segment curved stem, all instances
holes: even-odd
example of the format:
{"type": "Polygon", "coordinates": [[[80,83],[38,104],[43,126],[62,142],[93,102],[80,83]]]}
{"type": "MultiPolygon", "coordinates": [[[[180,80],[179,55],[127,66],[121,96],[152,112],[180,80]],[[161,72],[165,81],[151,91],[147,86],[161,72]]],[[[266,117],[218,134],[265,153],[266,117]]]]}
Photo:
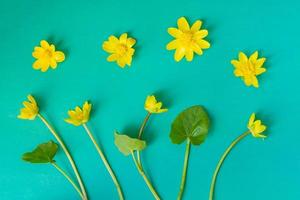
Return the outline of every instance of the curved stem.
{"type": "MultiPolygon", "coordinates": [[[[152,113],[148,112],[140,128],[138,136],[138,139],[141,139],[145,126],[149,119],[151,115],[151,114],[152,113]]],[[[140,154],[139,150],[138,152],[137,150],[137,159],[139,164],[141,165],[140,154]]]]}
{"type": "Polygon", "coordinates": [[[38,116],[41,120],[47,127],[49,130],[53,135],[59,143],[67,157],[71,165],[76,177],[81,189],[83,195],[85,200],[89,199],[87,197],[87,196],[84,185],[81,179],[80,175],[73,159],[68,150],[66,146],[60,137],[56,132],[54,129],[48,122],[41,114],[38,114],[38,116]]]}
{"type": "Polygon", "coordinates": [[[180,189],[179,193],[177,197],[177,200],[181,200],[182,198],[183,193],[184,191],[186,179],[187,170],[188,166],[189,155],[191,143],[189,139],[187,139],[186,149],[185,151],[184,164],[183,169],[181,182],[180,189]]]}
{"type": "Polygon", "coordinates": [[[209,200],[213,200],[214,192],[215,185],[217,176],[221,166],[226,157],[235,145],[250,133],[251,132],[247,131],[246,132],[242,134],[232,142],[228,148],[226,149],[218,163],[213,175],[213,177],[211,183],[210,189],[209,200]]]}
{"type": "Polygon", "coordinates": [[[68,180],[78,193],[82,199],[86,199],[85,198],[82,194],[80,190],[74,182],[65,171],[54,162],[51,162],[51,163],[64,177],[68,180]]]}
{"type": "Polygon", "coordinates": [[[145,174],[145,173],[142,167],[138,162],[135,157],[133,152],[131,152],[132,157],[136,167],[138,171],[143,178],[148,187],[156,200],[160,200],[160,198],[154,188],[149,180],[145,174]]]}
{"type": "Polygon", "coordinates": [[[122,191],[119,183],[115,175],[106,158],[104,154],[97,143],[93,135],[89,129],[86,124],[83,124],[83,126],[85,130],[89,136],[93,143],[98,153],[110,175],[117,189],[119,197],[120,200],[122,200],[124,199],[122,191]]]}

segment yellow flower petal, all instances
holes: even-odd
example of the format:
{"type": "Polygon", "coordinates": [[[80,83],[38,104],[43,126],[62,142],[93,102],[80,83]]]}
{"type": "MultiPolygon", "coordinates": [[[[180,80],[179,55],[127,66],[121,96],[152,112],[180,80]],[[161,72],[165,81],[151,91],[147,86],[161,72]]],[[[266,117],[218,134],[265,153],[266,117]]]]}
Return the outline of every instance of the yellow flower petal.
{"type": "Polygon", "coordinates": [[[185,54],[185,49],[183,48],[177,48],[175,52],[174,57],[175,61],[179,62],[184,56],[185,54]]]}
{"type": "Polygon", "coordinates": [[[74,110],[69,110],[68,112],[69,118],[65,119],[66,122],[74,125],[77,126],[84,124],[89,121],[90,113],[92,105],[86,101],[85,102],[81,108],[78,106],[76,106],[74,110]]]}
{"type": "Polygon", "coordinates": [[[127,38],[127,33],[124,33],[120,36],[119,40],[121,44],[126,44],[127,38]]]}
{"type": "Polygon", "coordinates": [[[203,53],[202,49],[200,47],[197,43],[194,43],[192,46],[192,50],[198,54],[198,55],[202,55],[203,53]]]}
{"type": "Polygon", "coordinates": [[[202,39],[208,35],[208,31],[204,29],[199,31],[198,31],[194,34],[194,38],[195,40],[199,40],[202,39]]]}
{"type": "Polygon", "coordinates": [[[258,51],[255,51],[249,58],[249,60],[253,63],[255,63],[258,57],[258,51]]]}
{"type": "Polygon", "coordinates": [[[199,31],[200,27],[201,29],[202,21],[198,20],[192,25],[191,30],[192,31],[194,32],[199,31]]]}
{"type": "Polygon", "coordinates": [[[56,51],[54,54],[54,55],[56,62],[63,62],[65,60],[65,56],[63,52],[61,51],[56,51]]]}
{"type": "Polygon", "coordinates": [[[116,61],[118,59],[118,55],[116,54],[111,54],[111,55],[107,57],[107,61],[112,62],[116,61]]]}
{"type": "Polygon", "coordinates": [[[243,63],[246,63],[248,60],[247,56],[242,52],[239,52],[239,61],[243,63]]]}
{"type": "Polygon", "coordinates": [[[194,54],[192,50],[188,50],[187,52],[186,50],[186,55],[185,53],[187,61],[189,61],[189,62],[193,60],[193,58],[194,54]]]}
{"type": "Polygon", "coordinates": [[[40,43],[40,46],[44,49],[48,49],[50,47],[48,42],[46,40],[42,40],[40,43]]]}
{"type": "Polygon", "coordinates": [[[136,40],[132,38],[128,38],[127,42],[127,46],[130,47],[134,46],[134,45],[136,42],[136,40]]]}
{"type": "Polygon", "coordinates": [[[266,59],[265,58],[262,58],[258,59],[255,63],[255,67],[258,68],[262,67],[266,59]]]}
{"type": "Polygon", "coordinates": [[[166,48],[168,49],[166,50],[172,50],[177,48],[178,46],[178,41],[176,40],[174,40],[168,43],[166,48]]]}
{"type": "Polygon", "coordinates": [[[185,17],[182,17],[178,19],[177,24],[178,24],[178,28],[182,31],[186,31],[190,30],[189,24],[188,23],[185,17]]]}
{"type": "Polygon", "coordinates": [[[182,35],[182,31],[177,29],[178,28],[168,28],[168,33],[172,36],[176,38],[180,38],[182,35]]]}
{"type": "Polygon", "coordinates": [[[205,49],[206,49],[210,47],[210,43],[205,40],[201,39],[202,40],[197,41],[197,45],[198,44],[200,48],[205,49]]]}
{"type": "Polygon", "coordinates": [[[154,95],[150,95],[152,96],[147,96],[144,106],[145,110],[146,110],[150,113],[160,113],[165,112],[169,109],[161,109],[162,105],[162,102],[157,102],[157,101],[154,95]]]}

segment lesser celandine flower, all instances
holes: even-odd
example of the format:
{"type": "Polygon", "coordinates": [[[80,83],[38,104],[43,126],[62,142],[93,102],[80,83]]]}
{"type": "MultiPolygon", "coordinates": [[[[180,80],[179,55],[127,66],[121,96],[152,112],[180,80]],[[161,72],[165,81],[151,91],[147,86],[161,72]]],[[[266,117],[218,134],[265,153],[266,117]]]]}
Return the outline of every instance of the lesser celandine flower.
{"type": "Polygon", "coordinates": [[[65,119],[65,121],[76,126],[79,126],[88,122],[92,105],[86,101],[83,105],[83,107],[81,108],[78,106],[76,106],[74,110],[70,110],[68,111],[69,117],[68,119],[65,119]]]}
{"type": "Polygon", "coordinates": [[[255,120],[255,113],[253,113],[250,117],[247,127],[249,129],[244,133],[242,134],[230,144],[230,146],[226,149],[218,163],[213,176],[210,189],[210,193],[209,200],[213,200],[215,184],[218,173],[226,157],[235,145],[240,141],[247,136],[247,135],[252,134],[253,137],[258,138],[264,138],[267,136],[260,134],[266,130],[266,126],[262,124],[261,120],[255,120]]]}
{"type": "Polygon", "coordinates": [[[262,134],[260,134],[266,130],[266,126],[264,125],[262,125],[261,120],[255,120],[255,113],[253,113],[250,118],[248,124],[248,128],[251,133],[254,137],[261,138],[265,138],[266,136],[262,134]]]}
{"type": "Polygon", "coordinates": [[[68,110],[69,118],[64,120],[67,121],[65,122],[75,125],[73,126],[78,126],[82,125],[93,143],[99,155],[103,162],[113,181],[116,187],[119,197],[120,200],[124,199],[122,191],[119,183],[114,173],[105,156],[101,149],[92,133],[89,129],[86,123],[89,121],[92,105],[86,101],[85,102],[82,107],[76,106],[74,110],[68,110]]]}
{"type": "Polygon", "coordinates": [[[126,65],[131,66],[132,58],[134,54],[135,50],[133,47],[136,42],[136,40],[130,37],[127,37],[127,33],[123,33],[119,38],[113,35],[110,36],[108,40],[103,43],[102,48],[107,52],[111,54],[107,57],[107,61],[112,62],[117,62],[118,65],[123,69],[126,65]]]}
{"type": "Polygon", "coordinates": [[[161,113],[166,112],[169,110],[167,109],[162,109],[162,102],[159,102],[157,101],[155,96],[153,95],[149,96],[147,96],[144,107],[149,113],[161,113]]]}
{"type": "Polygon", "coordinates": [[[38,114],[39,112],[39,108],[36,102],[36,101],[32,95],[27,95],[28,101],[25,101],[23,102],[24,108],[23,107],[20,111],[20,115],[19,113],[18,118],[23,119],[34,120],[38,114]]]}
{"type": "Polygon", "coordinates": [[[255,51],[249,58],[242,52],[239,53],[239,60],[232,60],[231,63],[235,68],[234,73],[236,77],[241,77],[246,85],[249,86],[253,85],[254,87],[258,88],[259,86],[257,76],[265,72],[266,70],[267,69],[263,68],[264,61],[265,63],[266,58],[259,58],[258,60],[258,51],[255,51]]]}
{"type": "Polygon", "coordinates": [[[168,28],[168,33],[175,38],[174,40],[167,44],[167,50],[176,50],[174,56],[175,61],[179,62],[183,57],[185,57],[187,61],[192,61],[195,53],[199,55],[203,55],[203,50],[201,49],[207,49],[210,47],[210,43],[203,39],[208,35],[208,31],[204,29],[201,29],[202,23],[202,21],[198,20],[190,27],[190,26],[185,17],[180,17],[177,22],[178,28],[168,28]]]}
{"type": "Polygon", "coordinates": [[[41,70],[43,72],[47,71],[49,68],[50,66],[53,70],[54,69],[57,67],[57,63],[63,62],[65,60],[65,56],[63,52],[61,51],[57,51],[56,52],[55,47],[53,44],[49,44],[46,40],[42,40],[40,43],[40,46],[36,46],[33,51],[32,56],[37,59],[33,64],[33,68],[37,70],[41,70]]]}

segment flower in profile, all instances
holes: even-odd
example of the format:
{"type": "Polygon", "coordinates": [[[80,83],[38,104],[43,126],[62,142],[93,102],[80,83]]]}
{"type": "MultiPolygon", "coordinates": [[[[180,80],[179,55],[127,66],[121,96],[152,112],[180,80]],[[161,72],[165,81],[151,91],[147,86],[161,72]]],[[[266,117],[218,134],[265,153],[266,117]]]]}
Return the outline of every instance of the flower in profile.
{"type": "Polygon", "coordinates": [[[55,47],[52,43],[51,46],[47,41],[43,40],[40,42],[40,46],[36,46],[33,51],[32,56],[37,59],[33,64],[33,68],[37,70],[41,70],[42,72],[46,72],[49,68],[50,66],[53,70],[54,69],[57,67],[57,63],[63,62],[65,60],[65,56],[63,52],[61,51],[57,51],[56,52],[55,47]]]}
{"type": "Polygon", "coordinates": [[[182,17],[177,20],[178,28],[168,28],[168,33],[175,38],[174,40],[167,44],[167,50],[172,50],[176,49],[174,56],[175,61],[179,62],[185,55],[186,60],[188,61],[192,61],[194,56],[194,52],[199,55],[202,55],[203,53],[202,49],[207,49],[210,47],[210,43],[203,39],[204,38],[208,35],[208,31],[204,29],[200,29],[202,25],[202,21],[198,20],[190,27],[185,17],[182,17]]]}
{"type": "Polygon", "coordinates": [[[81,109],[79,106],[76,106],[74,110],[69,110],[68,112],[69,118],[64,120],[67,121],[65,122],[72,124],[76,126],[79,126],[84,124],[89,121],[89,118],[92,105],[86,101],[81,109]]]}
{"type": "Polygon", "coordinates": [[[260,134],[266,130],[266,126],[264,125],[262,125],[261,120],[255,120],[255,113],[252,113],[252,114],[249,120],[248,124],[248,128],[251,133],[254,137],[261,138],[266,138],[267,136],[262,134],[260,134]]]}
{"type": "Polygon", "coordinates": [[[267,69],[263,68],[264,61],[265,63],[266,58],[259,58],[258,60],[258,51],[255,51],[249,58],[242,52],[239,53],[239,60],[232,60],[231,63],[235,68],[234,73],[236,77],[241,77],[244,81],[247,86],[251,86],[252,85],[257,88],[259,87],[257,76],[265,72],[266,70],[267,69]]]}
{"type": "Polygon", "coordinates": [[[20,110],[20,114],[18,116],[19,119],[23,119],[34,120],[37,115],[38,115],[39,111],[38,105],[37,104],[33,96],[31,95],[27,95],[28,101],[25,101],[23,102],[24,108],[21,108],[20,110]]]}
{"type": "Polygon", "coordinates": [[[169,111],[167,110],[169,109],[164,109],[160,108],[162,107],[162,102],[158,102],[155,97],[154,95],[150,95],[152,96],[147,96],[144,107],[146,111],[147,110],[150,113],[161,113],[169,111]]]}
{"type": "Polygon", "coordinates": [[[132,58],[134,54],[135,50],[133,47],[136,42],[136,40],[127,36],[127,33],[123,33],[119,38],[119,39],[113,35],[110,36],[108,40],[103,43],[102,48],[107,52],[111,54],[107,57],[107,61],[112,62],[117,62],[118,65],[123,69],[126,65],[131,66],[132,58]]]}

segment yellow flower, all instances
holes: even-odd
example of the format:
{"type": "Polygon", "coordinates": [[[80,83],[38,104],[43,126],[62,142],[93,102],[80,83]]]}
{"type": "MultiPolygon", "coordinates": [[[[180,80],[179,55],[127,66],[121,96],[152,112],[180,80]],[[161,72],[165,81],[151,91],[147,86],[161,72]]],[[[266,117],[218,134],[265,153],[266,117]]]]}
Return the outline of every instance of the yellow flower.
{"type": "Polygon", "coordinates": [[[107,57],[107,61],[112,62],[116,61],[118,65],[122,68],[126,67],[124,66],[126,65],[130,66],[132,61],[132,55],[133,57],[135,51],[133,47],[136,42],[136,40],[132,38],[127,38],[127,33],[123,33],[120,37],[119,39],[113,35],[110,36],[108,40],[103,43],[102,48],[107,52],[111,54],[107,57]]]}
{"type": "Polygon", "coordinates": [[[152,96],[147,96],[144,107],[146,111],[147,110],[150,113],[161,113],[166,112],[169,110],[167,109],[161,109],[162,105],[162,102],[157,102],[157,101],[154,95],[150,95],[152,96]]]}
{"type": "Polygon", "coordinates": [[[34,120],[37,115],[38,115],[39,111],[39,110],[38,106],[33,96],[31,95],[27,95],[28,101],[25,101],[23,102],[24,108],[21,108],[20,113],[18,116],[18,118],[23,119],[34,120]]]}
{"type": "Polygon", "coordinates": [[[255,51],[249,58],[242,52],[239,53],[239,60],[232,60],[231,63],[235,68],[234,73],[236,77],[242,77],[242,78],[247,86],[251,86],[252,85],[257,88],[259,87],[258,81],[256,76],[261,74],[265,72],[267,70],[266,69],[262,67],[266,59],[267,58],[259,58],[258,60],[258,51],[255,51]]]}
{"type": "Polygon", "coordinates": [[[255,120],[255,113],[253,113],[250,118],[248,124],[248,128],[251,133],[254,137],[260,138],[264,138],[267,136],[262,134],[260,134],[266,130],[266,126],[264,125],[262,125],[261,120],[255,120]]]}
{"type": "Polygon", "coordinates": [[[36,46],[33,51],[32,56],[37,59],[33,64],[33,68],[37,70],[41,70],[43,72],[47,71],[49,67],[53,68],[54,70],[57,66],[57,63],[63,62],[65,60],[65,56],[63,52],[59,51],[55,51],[55,47],[52,43],[51,46],[47,41],[43,40],[40,42],[40,46],[36,46]]]}
{"type": "Polygon", "coordinates": [[[66,122],[74,125],[77,126],[84,124],[87,122],[88,122],[92,105],[90,104],[86,101],[81,109],[79,106],[76,106],[74,110],[69,110],[68,112],[69,118],[64,120],[66,121],[66,122]]]}
{"type": "Polygon", "coordinates": [[[177,20],[178,28],[172,28],[174,27],[168,28],[168,33],[175,38],[174,40],[167,44],[167,50],[172,50],[176,49],[174,56],[175,61],[179,62],[185,55],[187,61],[191,61],[193,60],[194,52],[198,54],[198,55],[202,55],[203,52],[202,49],[207,49],[210,47],[210,43],[203,39],[204,38],[208,35],[208,31],[204,29],[200,30],[202,23],[202,21],[198,20],[193,24],[191,28],[190,27],[185,17],[182,17],[177,20]]]}

